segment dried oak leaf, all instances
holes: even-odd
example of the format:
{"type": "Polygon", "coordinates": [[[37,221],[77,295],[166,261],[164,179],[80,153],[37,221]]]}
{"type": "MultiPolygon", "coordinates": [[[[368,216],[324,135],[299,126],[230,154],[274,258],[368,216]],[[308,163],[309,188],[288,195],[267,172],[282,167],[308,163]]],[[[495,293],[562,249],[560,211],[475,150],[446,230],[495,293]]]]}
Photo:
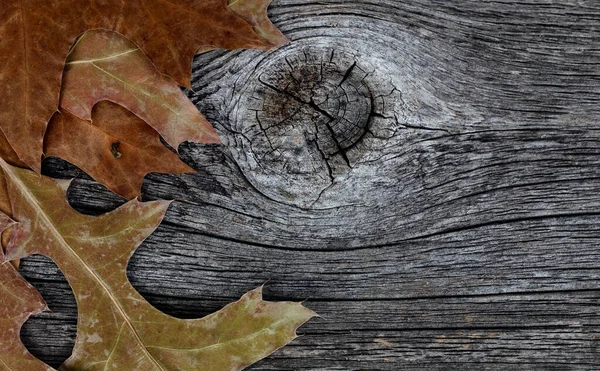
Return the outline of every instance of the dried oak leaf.
{"type": "Polygon", "coordinates": [[[110,190],[127,199],[132,199],[141,196],[141,187],[145,175],[151,172],[168,173],[188,173],[196,171],[183,163],[177,155],[169,150],[160,140],[159,134],[142,120],[126,109],[108,101],[103,101],[94,106],[91,123],[75,116],[66,111],[55,115],[51,121],[46,134],[45,147],[46,155],[60,157],[76,165],[110,190]]]}
{"type": "Polygon", "coordinates": [[[239,370],[263,358],[296,337],[295,329],[315,314],[298,303],[273,303],[263,301],[260,289],[249,292],[238,301],[207,317],[195,320],[182,320],[171,317],[154,308],[132,287],[127,278],[126,269],[129,259],[137,247],[160,223],[169,205],[165,200],[144,203],[134,200],[111,212],[97,217],[83,215],[71,209],[66,200],[64,188],[68,183],[55,181],[26,170],[13,167],[0,160],[14,219],[18,221],[7,249],[7,259],[21,258],[33,254],[44,254],[55,261],[71,285],[78,305],[78,332],[72,356],[61,366],[60,370],[193,370],[220,371],[239,370]]]}
{"type": "MultiPolygon", "coordinates": [[[[0,303],[0,370],[52,371],[52,369],[29,353],[20,340],[20,330],[23,324],[31,315],[40,313],[48,308],[39,294],[16,270],[11,264],[5,261],[2,249],[0,249],[0,303]]],[[[2,231],[14,223],[9,217],[0,212],[0,227],[2,231]]]]}
{"type": "Polygon", "coordinates": [[[214,143],[220,141],[214,129],[199,112],[174,81],[161,74],[135,44],[117,33],[105,30],[92,30],[84,33],[78,40],[68,57],[64,75],[61,96],[61,112],[57,112],[50,121],[45,139],[44,150],[46,155],[60,157],[76,165],[114,192],[128,199],[139,197],[144,176],[149,172],[176,173],[195,172],[161,143],[159,133],[175,148],[185,140],[207,143],[214,143]],[[110,101],[118,103],[125,108],[120,107],[110,101]]]}
{"type": "MultiPolygon", "coordinates": [[[[114,102],[126,108],[142,119],[162,135],[165,141],[175,149],[184,141],[204,143],[216,143],[220,140],[214,129],[181,90],[173,80],[160,73],[136,45],[126,38],[114,32],[105,30],[93,30],[86,32],[80,37],[67,58],[63,79],[60,104],[61,110],[66,110],[76,116],[85,120],[92,120],[92,109],[97,102],[106,100],[114,102]]],[[[79,135],[72,138],[74,143],[81,139],[79,135]]],[[[123,130],[128,131],[127,127],[123,125],[123,130]]]]}
{"type": "Polygon", "coordinates": [[[68,0],[55,1],[41,0],[3,0],[0,10],[0,85],[4,91],[0,103],[0,130],[21,161],[36,171],[40,171],[42,152],[42,143],[47,123],[58,107],[62,72],[68,52],[78,36],[88,29],[103,28],[119,32],[134,42],[148,56],[161,72],[171,77],[181,85],[188,86],[191,72],[191,60],[196,51],[214,48],[267,48],[275,46],[255,33],[252,26],[227,7],[227,0],[90,0],[86,1],[68,0]]]}
{"type": "MultiPolygon", "coordinates": [[[[140,196],[140,189],[144,176],[150,172],[177,173],[193,171],[160,144],[158,136],[140,120],[125,111],[101,102],[101,107],[93,108],[99,102],[106,100],[120,104],[148,123],[175,149],[183,140],[204,143],[215,143],[220,140],[214,129],[198,111],[173,80],[161,74],[135,44],[118,33],[106,30],[91,30],[84,33],[77,41],[68,56],[63,77],[60,106],[64,114],[57,113],[50,122],[44,145],[45,155],[61,157],[80,167],[94,178],[116,193],[128,199],[140,196]],[[92,120],[92,110],[94,128],[77,118],[92,120]]],[[[229,7],[253,25],[255,30],[275,45],[289,42],[270,21],[266,10],[271,0],[238,1],[229,3],[229,7]]]]}

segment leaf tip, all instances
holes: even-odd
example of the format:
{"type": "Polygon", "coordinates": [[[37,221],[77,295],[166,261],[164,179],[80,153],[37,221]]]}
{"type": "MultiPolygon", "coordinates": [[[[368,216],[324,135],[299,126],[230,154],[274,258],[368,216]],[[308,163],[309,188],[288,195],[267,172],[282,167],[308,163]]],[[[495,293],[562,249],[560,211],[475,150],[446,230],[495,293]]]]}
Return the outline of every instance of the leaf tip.
{"type": "MultiPolygon", "coordinates": [[[[289,302],[287,303],[293,311],[294,315],[298,320],[298,327],[312,318],[323,318],[315,312],[304,305],[305,301],[300,302],[289,302]]],[[[257,288],[248,292],[245,296],[250,300],[263,301],[263,290],[267,282],[266,282],[257,288]]],[[[286,304],[284,303],[278,303],[281,304],[286,304]]]]}
{"type": "Polygon", "coordinates": [[[203,143],[208,144],[216,144],[221,143],[221,139],[219,135],[217,133],[215,129],[211,127],[213,129],[207,133],[206,138],[207,139],[204,139],[203,143]]]}
{"type": "Polygon", "coordinates": [[[22,162],[34,172],[38,175],[41,175],[41,154],[38,159],[34,159],[33,156],[27,156],[31,158],[20,158],[22,162]]]}

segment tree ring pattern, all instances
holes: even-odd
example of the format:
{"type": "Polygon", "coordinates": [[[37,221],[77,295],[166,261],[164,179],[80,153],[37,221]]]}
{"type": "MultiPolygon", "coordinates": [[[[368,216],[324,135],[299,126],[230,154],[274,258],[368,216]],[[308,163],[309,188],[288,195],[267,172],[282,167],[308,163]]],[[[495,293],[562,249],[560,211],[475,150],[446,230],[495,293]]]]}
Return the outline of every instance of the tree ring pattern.
{"type": "MultiPolygon", "coordinates": [[[[394,89],[384,82],[368,59],[351,50],[322,45],[302,48],[287,47],[270,54],[257,66],[243,87],[230,117],[230,125],[236,138],[233,152],[241,169],[252,184],[262,193],[275,200],[305,208],[312,207],[326,189],[346,175],[371,150],[366,140],[373,135],[374,122],[383,119],[384,111],[393,109],[396,96],[390,93],[394,89]]],[[[391,114],[391,121],[396,124],[395,117],[391,114]]]]}

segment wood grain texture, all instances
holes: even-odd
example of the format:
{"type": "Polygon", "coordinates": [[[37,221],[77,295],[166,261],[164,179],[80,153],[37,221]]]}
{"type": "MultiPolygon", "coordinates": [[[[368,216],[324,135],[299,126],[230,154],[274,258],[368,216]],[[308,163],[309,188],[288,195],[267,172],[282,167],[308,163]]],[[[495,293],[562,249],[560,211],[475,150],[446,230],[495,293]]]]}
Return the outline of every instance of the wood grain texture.
{"type": "MultiPolygon", "coordinates": [[[[225,143],[211,146],[182,144],[180,154],[199,174],[147,176],[143,189],[144,199],[175,199],[164,223],[136,253],[128,268],[131,282],[154,306],[184,319],[206,315],[266,281],[266,299],[307,300],[306,305],[324,316],[300,329],[303,336],[251,370],[485,370],[489,369],[596,370],[600,364],[600,87],[600,6],[595,0],[535,1],[333,1],[275,0],[269,15],[293,43],[273,52],[215,51],[196,57],[190,98],[216,127],[225,143]]],[[[25,324],[22,337],[33,353],[56,366],[69,355],[75,334],[75,302],[54,264],[37,257],[24,260],[23,273],[40,289],[53,312],[36,316],[25,324]]],[[[59,177],[77,176],[69,198],[75,209],[94,214],[109,210],[123,202],[73,167],[54,159],[45,162],[45,173],[59,177]]]]}

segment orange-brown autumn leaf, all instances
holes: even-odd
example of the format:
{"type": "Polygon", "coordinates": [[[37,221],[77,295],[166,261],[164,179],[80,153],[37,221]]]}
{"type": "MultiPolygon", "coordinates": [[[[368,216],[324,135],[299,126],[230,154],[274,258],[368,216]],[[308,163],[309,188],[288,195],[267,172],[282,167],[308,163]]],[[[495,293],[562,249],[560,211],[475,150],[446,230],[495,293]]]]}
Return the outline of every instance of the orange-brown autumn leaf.
{"type": "Polygon", "coordinates": [[[144,203],[134,200],[111,212],[97,217],[82,215],[69,207],[64,190],[68,184],[37,175],[31,171],[13,167],[0,160],[13,215],[17,223],[7,249],[7,259],[21,258],[33,254],[46,255],[56,262],[71,285],[78,305],[78,331],[73,354],[60,369],[73,371],[86,370],[170,371],[181,370],[225,371],[239,370],[263,358],[296,337],[295,329],[315,314],[298,303],[275,303],[263,301],[260,289],[249,292],[238,301],[207,317],[195,320],[181,320],[166,315],[153,307],[132,287],[127,278],[126,269],[129,259],[137,247],[160,223],[169,205],[165,200],[144,203]]]}
{"type": "Polygon", "coordinates": [[[94,107],[91,123],[81,119],[67,112],[57,113],[50,122],[46,136],[45,149],[47,156],[54,156],[62,158],[76,165],[109,189],[127,199],[132,199],[140,196],[144,176],[150,172],[169,173],[190,173],[196,171],[184,163],[161,142],[157,132],[128,110],[108,101],[101,101],[94,107]]]}
{"type": "MultiPolygon", "coordinates": [[[[0,370],[52,371],[52,369],[29,353],[20,340],[20,330],[23,324],[31,315],[40,313],[47,309],[46,304],[39,294],[15,269],[9,262],[5,261],[2,249],[0,249],[0,365],[0,370]]],[[[5,213],[0,213],[0,232],[14,223],[5,213]]]]}
{"type": "Polygon", "coordinates": [[[0,85],[3,89],[0,101],[0,129],[21,161],[36,171],[40,171],[44,135],[48,121],[58,108],[62,72],[68,52],[78,36],[88,29],[101,28],[117,31],[130,39],[148,56],[161,72],[170,76],[181,85],[188,86],[191,72],[191,60],[196,51],[214,48],[268,48],[275,45],[256,34],[251,25],[227,7],[227,0],[90,0],[86,1],[72,0],[49,1],[45,0],[3,0],[0,10],[0,85]]]}
{"type": "MultiPolygon", "coordinates": [[[[135,44],[126,38],[112,31],[100,30],[84,32],[68,56],[64,73],[60,104],[61,110],[66,110],[82,119],[91,120],[93,106],[100,101],[107,100],[117,103],[131,111],[160,133],[168,144],[177,149],[180,143],[187,141],[203,143],[216,143],[220,140],[214,129],[181,90],[173,80],[161,74],[135,44]]],[[[72,142],[77,142],[81,136],[75,136],[72,142]]],[[[123,126],[124,134],[129,129],[123,126]]]]}
{"type": "Polygon", "coordinates": [[[56,113],[49,125],[44,145],[45,154],[62,158],[78,166],[109,189],[127,199],[139,197],[144,176],[150,172],[173,173],[195,172],[160,142],[160,133],[170,145],[176,148],[183,141],[210,143],[218,142],[219,138],[215,131],[174,81],[161,74],[144,54],[129,40],[115,32],[103,30],[90,30],[80,37],[68,57],[64,75],[61,100],[62,113],[56,113]],[[120,107],[110,101],[118,103],[126,109],[120,107]]]}

